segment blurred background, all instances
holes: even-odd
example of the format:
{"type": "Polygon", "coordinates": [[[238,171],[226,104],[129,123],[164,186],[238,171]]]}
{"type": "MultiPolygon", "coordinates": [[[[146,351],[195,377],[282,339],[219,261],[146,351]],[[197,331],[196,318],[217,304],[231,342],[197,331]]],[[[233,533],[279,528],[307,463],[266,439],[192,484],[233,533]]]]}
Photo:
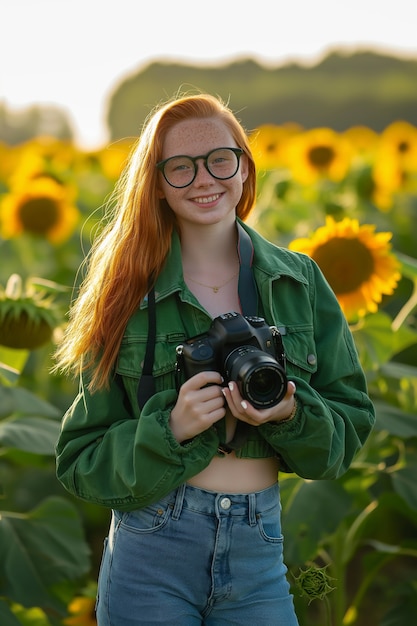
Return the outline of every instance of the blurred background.
{"type": "Polygon", "coordinates": [[[397,114],[405,114],[406,103],[411,116],[413,95],[406,86],[407,61],[416,60],[417,48],[414,29],[415,7],[406,0],[400,0],[392,6],[383,6],[375,0],[353,0],[343,9],[328,1],[261,2],[257,7],[232,0],[227,2],[213,1],[197,11],[195,3],[185,0],[179,6],[166,0],[153,3],[139,3],[132,0],[109,1],[53,0],[6,0],[2,4],[2,35],[0,39],[1,76],[0,91],[2,139],[19,140],[18,131],[28,113],[26,133],[42,130],[73,137],[81,147],[98,148],[123,129],[114,128],[117,110],[112,111],[123,98],[118,92],[129,83],[143,73],[142,80],[137,79],[136,100],[131,86],[130,106],[137,111],[130,121],[129,133],[137,134],[144,115],[162,98],[170,96],[183,85],[204,88],[206,84],[230,97],[232,107],[248,111],[248,119],[260,120],[251,109],[264,110],[264,122],[304,121],[314,124],[318,120],[320,104],[329,100],[330,110],[339,109],[339,126],[355,118],[357,123],[369,122],[372,108],[379,131],[387,119],[389,105],[398,102],[397,114]],[[346,63],[346,77],[336,59],[326,64],[321,74],[311,70],[332,52],[339,51],[344,57],[360,49],[388,55],[380,63],[371,61],[361,69],[362,59],[346,63]],[[149,65],[162,61],[213,70],[203,75],[189,68],[168,80],[170,72],[150,74],[149,65]],[[226,72],[225,65],[249,59],[263,67],[254,91],[250,81],[256,71],[251,65],[226,72]],[[307,94],[314,97],[313,102],[298,101],[292,114],[284,105],[293,96],[292,104],[307,94]],[[391,82],[377,83],[385,63],[391,82]],[[27,108],[38,107],[31,120],[27,108]],[[339,74],[340,81],[333,85],[329,79],[339,74]],[[279,82],[274,84],[277,68],[287,68],[278,73],[279,82]],[[213,68],[223,68],[223,73],[216,74],[213,68]],[[381,106],[386,112],[384,117],[379,110],[381,106]]]}
{"type": "Polygon", "coordinates": [[[417,611],[417,320],[417,77],[416,8],[407,0],[387,6],[375,0],[352,0],[347,6],[324,0],[250,3],[214,0],[207,4],[100,0],[5,0],[1,5],[0,74],[0,625],[55,626],[59,624],[93,626],[96,579],[110,512],[69,497],[55,478],[54,447],[62,416],[77,392],[76,382],[51,373],[54,349],[65,327],[67,312],[80,280],[79,267],[89,249],[122,168],[148,114],[159,103],[181,92],[208,91],[225,99],[247,129],[258,168],[258,198],[249,222],[271,241],[311,255],[318,262],[334,290],[350,324],[378,413],[375,431],[347,474],[337,481],[305,481],[291,474],[281,479],[286,557],[301,626],[409,626],[417,611]]]}

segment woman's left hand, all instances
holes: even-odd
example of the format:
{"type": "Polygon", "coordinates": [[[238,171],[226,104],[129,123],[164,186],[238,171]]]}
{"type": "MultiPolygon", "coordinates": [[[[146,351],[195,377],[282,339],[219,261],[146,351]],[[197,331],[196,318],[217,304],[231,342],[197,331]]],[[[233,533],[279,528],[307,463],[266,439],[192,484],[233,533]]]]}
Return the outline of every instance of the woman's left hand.
{"type": "Polygon", "coordinates": [[[287,392],[283,399],[275,406],[265,409],[260,410],[253,407],[248,401],[243,399],[236,383],[232,382],[222,390],[227,402],[229,408],[234,417],[255,426],[259,426],[268,422],[278,422],[287,420],[291,415],[295,406],[295,397],[296,387],[294,382],[288,381],[287,392]]]}

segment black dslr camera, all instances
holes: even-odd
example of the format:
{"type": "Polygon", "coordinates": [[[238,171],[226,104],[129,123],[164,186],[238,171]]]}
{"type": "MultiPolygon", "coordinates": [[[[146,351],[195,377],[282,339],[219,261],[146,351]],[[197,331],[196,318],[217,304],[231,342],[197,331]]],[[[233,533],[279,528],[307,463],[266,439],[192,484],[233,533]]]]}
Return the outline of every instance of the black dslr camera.
{"type": "Polygon", "coordinates": [[[285,355],[281,335],[276,327],[269,327],[261,317],[245,317],[235,312],[229,312],[215,318],[208,332],[187,340],[176,348],[178,384],[181,377],[187,379],[202,371],[213,370],[219,372],[226,382],[235,381],[238,385],[242,397],[249,401],[255,408],[262,409],[274,406],[282,400],[287,390],[287,379],[285,371],[285,355]]]}

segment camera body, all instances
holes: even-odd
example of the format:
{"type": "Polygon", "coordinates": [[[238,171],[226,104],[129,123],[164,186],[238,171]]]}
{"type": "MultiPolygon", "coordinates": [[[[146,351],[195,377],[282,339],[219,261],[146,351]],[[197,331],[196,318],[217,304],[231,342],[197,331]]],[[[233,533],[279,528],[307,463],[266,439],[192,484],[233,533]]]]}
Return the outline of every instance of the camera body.
{"type": "Polygon", "coordinates": [[[285,355],[281,336],[276,326],[269,327],[263,318],[254,316],[245,317],[234,311],[215,317],[208,332],[189,339],[177,347],[177,373],[188,379],[201,371],[214,370],[221,374],[226,384],[230,381],[235,381],[238,385],[242,397],[249,401],[255,408],[264,409],[278,404],[287,392],[287,379],[285,371],[285,355]]]}

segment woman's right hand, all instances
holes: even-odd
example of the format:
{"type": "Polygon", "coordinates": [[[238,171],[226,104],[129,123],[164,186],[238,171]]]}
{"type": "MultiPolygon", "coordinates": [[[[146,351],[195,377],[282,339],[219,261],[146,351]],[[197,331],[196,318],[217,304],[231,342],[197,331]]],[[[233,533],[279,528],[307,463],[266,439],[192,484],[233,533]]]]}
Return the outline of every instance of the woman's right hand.
{"type": "Polygon", "coordinates": [[[192,438],[211,427],[215,423],[224,417],[226,413],[225,401],[222,389],[223,380],[220,374],[214,371],[205,371],[197,374],[190,378],[181,386],[176,404],[171,412],[170,421],[170,427],[173,434],[179,443],[192,438]]]}

